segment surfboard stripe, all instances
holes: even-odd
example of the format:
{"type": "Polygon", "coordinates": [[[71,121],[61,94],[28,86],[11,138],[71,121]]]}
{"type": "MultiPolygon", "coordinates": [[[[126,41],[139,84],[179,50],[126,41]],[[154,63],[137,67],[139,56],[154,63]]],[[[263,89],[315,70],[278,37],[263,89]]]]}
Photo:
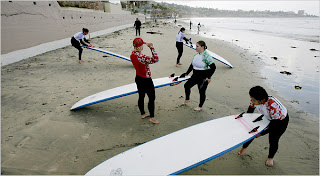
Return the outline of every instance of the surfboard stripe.
{"type": "MultiPolygon", "coordinates": [[[[233,66],[226,60],[220,56],[211,51],[207,49],[208,53],[210,54],[212,58],[230,67],[231,68],[233,68],[233,66]]],[[[184,41],[183,43],[184,45],[192,49],[197,50],[192,46],[190,45],[185,43],[184,41]]]]}
{"type": "Polygon", "coordinates": [[[199,166],[212,160],[229,152],[237,148],[247,142],[251,140],[257,135],[264,131],[263,129],[262,131],[248,139],[234,146],[219,153],[213,156],[206,159],[195,164],[183,169],[178,171],[171,174],[169,175],[177,175],[187,171],[198,166],[199,166]]]}
{"type": "Polygon", "coordinates": [[[75,108],[71,108],[71,110],[75,110],[80,109],[84,107],[88,106],[102,102],[118,98],[126,96],[137,93],[139,91],[132,91],[134,92],[130,92],[125,94],[119,95],[112,97],[108,98],[93,102],[85,104],[81,106],[75,108]]]}
{"type": "Polygon", "coordinates": [[[82,47],[96,51],[111,55],[112,56],[113,56],[126,60],[131,62],[131,59],[127,57],[121,55],[108,51],[103,50],[101,49],[95,48],[84,46],[82,46],[82,47]]]}
{"type": "MultiPolygon", "coordinates": [[[[250,123],[246,121],[246,120],[241,117],[241,115],[234,115],[237,120],[239,120],[248,131],[249,132],[253,130],[255,128],[251,125],[250,124],[250,123]]],[[[256,134],[256,132],[251,132],[254,134],[256,134]]]]}

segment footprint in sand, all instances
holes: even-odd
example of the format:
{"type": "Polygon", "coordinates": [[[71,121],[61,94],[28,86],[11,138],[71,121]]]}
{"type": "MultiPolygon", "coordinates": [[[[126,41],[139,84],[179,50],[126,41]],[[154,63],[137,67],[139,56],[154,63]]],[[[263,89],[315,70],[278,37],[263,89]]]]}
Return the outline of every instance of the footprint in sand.
{"type": "Polygon", "coordinates": [[[16,146],[16,147],[21,148],[32,138],[28,136],[25,136],[16,146]]]}

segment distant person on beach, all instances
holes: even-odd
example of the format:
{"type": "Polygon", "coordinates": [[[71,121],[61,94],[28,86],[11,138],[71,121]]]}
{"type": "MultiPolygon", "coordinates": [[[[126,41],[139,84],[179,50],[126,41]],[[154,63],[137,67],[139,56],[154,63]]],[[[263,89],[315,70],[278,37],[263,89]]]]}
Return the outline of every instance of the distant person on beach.
{"type": "Polygon", "coordinates": [[[192,24],[191,20],[190,23],[190,29],[191,31],[192,24]]]}
{"type": "Polygon", "coordinates": [[[153,64],[158,62],[159,60],[158,55],[154,48],[152,43],[145,43],[141,37],[140,37],[133,39],[133,43],[134,49],[130,57],[133,64],[136,70],[136,74],[135,81],[137,86],[139,97],[138,102],[138,106],[141,113],[141,118],[143,119],[147,117],[150,117],[149,121],[156,124],[160,122],[158,120],[154,118],[155,104],[155,90],[153,82],[151,78],[151,72],[149,66],[149,64],[153,64]],[[152,57],[144,55],[140,52],[143,50],[143,44],[145,44],[150,48],[152,55],[152,57]],[[151,114],[146,114],[144,110],[144,102],[145,94],[147,94],[149,98],[148,106],[149,112],[151,114]]]}
{"type": "MultiPolygon", "coordinates": [[[[256,107],[259,112],[265,116],[270,122],[269,126],[265,130],[254,138],[257,138],[266,134],[269,133],[269,154],[265,164],[270,167],[274,166],[274,161],[273,159],[278,149],[279,140],[282,135],[286,130],[288,125],[289,119],[289,115],[286,108],[282,104],[279,100],[274,97],[268,95],[264,88],[257,86],[250,89],[249,93],[251,100],[250,105],[246,113],[253,113],[256,107]]],[[[241,157],[247,148],[254,139],[252,139],[243,145],[242,149],[238,153],[241,157]]]]}
{"type": "Polygon", "coordinates": [[[140,37],[140,34],[141,22],[137,17],[136,20],[134,24],[134,25],[136,29],[136,36],[138,36],[138,33],[140,37]]]}
{"type": "Polygon", "coordinates": [[[178,65],[183,65],[180,62],[180,58],[182,57],[183,51],[183,40],[184,40],[188,43],[189,40],[186,38],[184,32],[185,34],[185,29],[186,28],[182,27],[176,36],[176,47],[178,51],[177,61],[176,63],[176,67],[180,66],[178,65]]]}
{"type": "Polygon", "coordinates": [[[197,28],[198,28],[198,33],[199,35],[201,25],[199,21],[197,28]]]}
{"type": "Polygon", "coordinates": [[[76,33],[71,39],[71,43],[75,48],[79,50],[79,63],[83,63],[85,62],[81,60],[82,53],[83,49],[81,47],[80,43],[85,46],[91,47],[92,46],[88,40],[86,40],[85,35],[87,35],[89,32],[89,30],[85,28],[84,29],[83,27],[82,32],[80,32],[76,33]],[[84,42],[82,41],[83,39],[84,41],[84,42]],[[86,44],[87,42],[88,44],[88,45],[86,44]]]}
{"type": "Polygon", "coordinates": [[[211,78],[214,73],[216,69],[216,66],[212,58],[207,51],[207,47],[204,41],[198,41],[196,44],[196,51],[197,53],[195,54],[187,72],[182,74],[181,76],[185,76],[189,74],[193,70],[193,74],[189,80],[184,84],[186,98],[182,105],[185,105],[190,102],[190,100],[191,88],[197,84],[200,95],[200,101],[199,106],[194,109],[196,111],[200,111],[202,108],[206,98],[206,90],[208,86],[208,85],[211,81],[211,78]]]}

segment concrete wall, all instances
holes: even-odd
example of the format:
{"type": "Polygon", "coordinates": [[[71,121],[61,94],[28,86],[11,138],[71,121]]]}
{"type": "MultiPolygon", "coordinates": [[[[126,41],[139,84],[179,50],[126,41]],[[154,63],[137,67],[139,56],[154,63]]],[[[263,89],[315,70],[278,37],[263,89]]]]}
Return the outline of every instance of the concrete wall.
{"type": "Polygon", "coordinates": [[[65,8],[61,8],[56,1],[19,1],[5,2],[1,1],[1,54],[5,54],[14,51],[32,47],[45,43],[67,38],[71,38],[76,32],[80,32],[84,27],[89,29],[90,33],[127,24],[134,24],[134,22],[137,17],[144,23],[144,15],[131,15],[130,12],[124,11],[118,9],[113,12],[115,13],[105,13],[102,11],[98,11],[85,9],[65,8]]]}
{"type": "MultiPolygon", "coordinates": [[[[105,9],[106,7],[106,12],[115,13],[117,14],[125,12],[122,10],[122,9],[120,4],[104,3],[105,9]]],[[[131,14],[131,12],[125,11],[127,14],[131,14]]]]}

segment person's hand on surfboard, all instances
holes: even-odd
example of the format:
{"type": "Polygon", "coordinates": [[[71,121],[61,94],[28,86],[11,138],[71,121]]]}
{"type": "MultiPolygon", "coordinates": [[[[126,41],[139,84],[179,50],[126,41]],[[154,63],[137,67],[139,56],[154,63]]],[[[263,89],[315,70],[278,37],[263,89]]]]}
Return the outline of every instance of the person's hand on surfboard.
{"type": "Polygon", "coordinates": [[[183,78],[188,75],[185,73],[184,73],[180,75],[180,78],[183,78]]]}

